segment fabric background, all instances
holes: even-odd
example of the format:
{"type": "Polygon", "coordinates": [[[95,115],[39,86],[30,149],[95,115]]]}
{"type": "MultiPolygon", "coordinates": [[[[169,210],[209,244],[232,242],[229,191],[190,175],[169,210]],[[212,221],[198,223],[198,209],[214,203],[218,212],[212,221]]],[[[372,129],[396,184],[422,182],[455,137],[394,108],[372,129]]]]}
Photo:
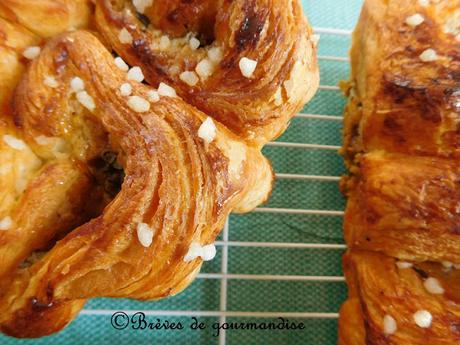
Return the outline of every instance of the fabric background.
{"type": "MultiPolygon", "coordinates": [[[[261,281],[230,279],[228,283],[227,311],[291,312],[317,312],[336,313],[346,296],[346,286],[343,282],[261,281]]],[[[232,215],[229,222],[229,241],[317,243],[342,243],[342,217],[331,216],[271,214],[252,213],[247,215],[232,215]]],[[[95,344],[102,345],[125,344],[219,344],[218,338],[212,336],[212,330],[200,331],[150,331],[114,330],[110,324],[111,314],[80,315],[72,324],[59,334],[37,340],[17,340],[0,335],[0,344],[10,345],[25,344],[95,344]]],[[[229,247],[228,273],[249,274],[342,276],[341,263],[342,250],[310,249],[288,249],[229,247]]],[[[218,311],[220,298],[220,279],[197,279],[186,291],[179,295],[159,302],[141,302],[116,299],[94,299],[86,305],[85,310],[167,310],[218,311]]],[[[330,210],[343,210],[345,202],[339,191],[337,181],[278,180],[272,196],[266,207],[330,210]]],[[[291,319],[291,321],[304,321],[306,329],[302,331],[226,331],[226,344],[233,345],[256,344],[337,344],[337,319],[291,319]]],[[[334,151],[297,148],[267,147],[263,150],[273,163],[276,173],[340,176],[344,171],[341,157],[334,151]]],[[[303,0],[303,7],[314,28],[330,28],[352,30],[357,20],[363,0],[303,0]]],[[[297,118],[292,121],[290,128],[279,140],[286,142],[341,145],[341,122],[297,118]]],[[[301,112],[310,114],[341,115],[345,101],[339,90],[320,90],[315,97],[301,112]]],[[[347,57],[351,37],[346,35],[320,34],[319,55],[347,57]]],[[[321,85],[335,85],[341,80],[348,78],[349,71],[348,62],[321,60],[321,85]]],[[[221,273],[221,247],[217,247],[219,252],[215,260],[204,264],[202,273],[221,273]]],[[[230,317],[227,322],[254,322],[271,321],[266,319],[230,317]]],[[[157,316],[162,320],[190,322],[190,317],[157,316]]],[[[218,321],[218,317],[198,317],[202,321],[210,324],[218,321]]],[[[150,320],[157,319],[151,315],[150,320]]]]}

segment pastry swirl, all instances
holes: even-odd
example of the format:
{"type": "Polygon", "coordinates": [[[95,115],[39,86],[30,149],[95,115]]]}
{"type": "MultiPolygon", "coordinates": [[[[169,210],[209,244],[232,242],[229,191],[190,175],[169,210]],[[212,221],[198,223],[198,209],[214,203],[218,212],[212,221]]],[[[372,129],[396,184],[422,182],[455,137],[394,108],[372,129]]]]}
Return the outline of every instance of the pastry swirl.
{"type": "Polygon", "coordinates": [[[255,2],[251,8],[242,2],[218,3],[234,17],[226,18],[222,8],[209,1],[176,2],[156,1],[154,7],[136,8],[129,2],[95,1],[95,9],[86,1],[25,1],[7,0],[0,4],[0,56],[15,62],[10,66],[0,65],[3,78],[0,82],[0,189],[0,331],[16,337],[38,337],[59,331],[75,317],[89,298],[104,296],[154,300],[177,294],[189,285],[199,271],[202,263],[215,255],[214,243],[230,212],[248,212],[267,200],[271,191],[274,177],[270,163],[261,153],[262,144],[282,133],[290,119],[313,93],[318,85],[318,71],[310,29],[297,1],[255,2]],[[202,57],[213,58],[215,72],[193,87],[169,70],[178,64],[195,68],[202,57]],[[185,35],[191,40],[190,30],[199,35],[203,47],[192,50],[181,45],[185,35]],[[242,34],[238,48],[224,37],[230,32],[242,34]],[[169,40],[170,49],[141,51],[155,43],[163,45],[169,40]],[[180,21],[165,21],[163,13],[180,13],[180,21]],[[138,18],[159,27],[146,29],[138,18]],[[162,33],[163,43],[153,39],[159,29],[162,33]],[[49,12],[49,25],[39,24],[49,12]]]}
{"type": "MultiPolygon", "coordinates": [[[[271,189],[272,177],[270,165],[257,149],[248,147],[243,141],[218,123],[216,138],[210,143],[205,142],[197,135],[206,115],[176,97],[162,97],[150,111],[139,113],[132,110],[118,89],[125,79],[125,74],[116,67],[110,54],[92,34],[82,31],[62,35],[49,42],[38,59],[34,60],[16,92],[14,100],[15,122],[23,131],[25,140],[34,148],[34,137],[61,138],[68,149],[65,153],[77,165],[90,166],[91,162],[108,149],[116,153],[125,175],[120,191],[99,216],[73,230],[53,246],[48,253],[28,268],[14,270],[8,277],[8,288],[2,288],[0,325],[5,332],[18,336],[34,336],[56,331],[70,320],[64,318],[60,324],[53,318],[54,326],[50,325],[47,316],[48,310],[42,307],[40,320],[27,327],[27,332],[16,327],[27,322],[38,306],[49,306],[49,313],[59,312],[70,316],[82,306],[83,299],[100,296],[156,299],[176,294],[188,285],[201,266],[202,260],[187,262],[183,259],[194,241],[204,245],[213,243],[231,210],[242,211],[251,209],[266,199],[271,189]],[[75,101],[76,94],[70,88],[72,78],[77,77],[84,82],[86,92],[94,102],[94,109],[89,109],[75,101]],[[138,238],[136,230],[140,224],[145,224],[154,234],[151,246],[144,247],[138,238]],[[43,82],[43,75],[53,76],[60,85],[54,89],[43,82]],[[87,135],[83,143],[78,141],[87,135]]],[[[133,97],[147,98],[151,88],[139,83],[133,83],[133,97]]],[[[18,251],[14,254],[14,264],[20,262],[41,244],[32,244],[22,252],[18,251]]],[[[37,229],[33,235],[47,242],[57,233],[45,227],[41,232],[37,229]]],[[[80,180],[85,178],[84,169],[73,168],[73,172],[80,180]]],[[[56,184],[58,173],[45,170],[39,176],[51,175],[56,184]]],[[[2,233],[5,242],[12,232],[2,233]]],[[[69,192],[53,190],[56,195],[69,192]]],[[[32,234],[22,233],[23,237],[30,238],[32,234]]],[[[24,202],[30,202],[30,197],[24,196],[24,202]]],[[[71,177],[66,173],[66,185],[71,177]]],[[[17,228],[16,233],[27,229],[17,228]]],[[[13,224],[17,221],[13,214],[13,224]]]]}
{"type": "Polygon", "coordinates": [[[108,0],[97,0],[96,25],[110,46],[132,65],[140,65],[145,72],[146,79],[154,86],[162,81],[174,87],[182,98],[227,126],[231,130],[256,145],[260,146],[277,137],[284,131],[289,121],[315,93],[319,82],[319,75],[312,32],[297,1],[210,1],[206,0],[185,2],[181,1],[159,0],[146,9],[142,17],[136,16],[136,9],[130,1],[119,1],[115,4],[108,0]],[[250,59],[258,64],[251,77],[243,78],[240,64],[242,59],[250,59]],[[191,85],[181,78],[183,72],[194,73],[198,79],[191,85]],[[190,33],[198,37],[202,47],[193,49],[190,45],[190,33]],[[127,40],[119,39],[122,30],[129,35],[127,40]],[[174,35],[171,40],[166,34],[174,35]]]}
{"type": "Polygon", "coordinates": [[[0,4],[0,54],[2,58],[0,65],[0,107],[1,111],[5,112],[13,89],[24,71],[24,63],[26,59],[22,57],[22,52],[29,46],[39,45],[43,40],[68,30],[82,28],[88,25],[90,17],[90,8],[87,0],[3,0],[0,4]]]}

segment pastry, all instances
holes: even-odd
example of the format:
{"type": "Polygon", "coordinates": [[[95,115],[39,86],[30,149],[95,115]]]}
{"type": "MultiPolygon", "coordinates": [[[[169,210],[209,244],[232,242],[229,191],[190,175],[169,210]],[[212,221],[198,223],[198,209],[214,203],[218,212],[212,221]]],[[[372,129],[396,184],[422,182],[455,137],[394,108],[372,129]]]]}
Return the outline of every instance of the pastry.
{"type": "Polygon", "coordinates": [[[349,298],[341,308],[339,324],[339,344],[460,344],[460,306],[457,268],[460,263],[460,223],[459,170],[460,70],[459,1],[400,1],[366,0],[353,39],[351,54],[352,73],[351,82],[344,86],[349,99],[344,118],[344,145],[343,152],[350,174],[342,182],[342,188],[348,199],[344,222],[345,237],[348,248],[344,258],[344,269],[349,289],[349,298]]]}
{"type": "Polygon", "coordinates": [[[342,307],[340,313],[339,344],[412,344],[421,344],[450,345],[459,343],[460,297],[458,286],[460,282],[460,271],[454,268],[451,263],[438,263],[431,261],[409,263],[377,252],[354,250],[344,256],[344,268],[349,290],[349,297],[342,307]]]}
{"type": "Polygon", "coordinates": [[[57,1],[47,0],[5,0],[0,3],[0,53],[2,58],[0,66],[0,73],[2,77],[0,81],[0,105],[3,113],[10,98],[12,90],[17,83],[24,70],[26,59],[22,54],[26,51],[25,55],[32,56],[38,49],[26,49],[32,47],[36,47],[43,41],[64,31],[89,26],[90,8],[87,0],[61,0],[57,1]]]}
{"type": "MultiPolygon", "coordinates": [[[[260,2],[250,12],[258,18],[262,31],[253,31],[250,14],[237,7],[233,13],[245,23],[240,30],[247,33],[255,45],[244,46],[247,57],[262,57],[250,74],[247,64],[228,67],[234,83],[240,81],[242,89],[228,91],[236,102],[232,105],[221,103],[226,87],[218,86],[211,93],[213,77],[217,81],[230,62],[244,59],[232,49],[222,49],[223,60],[215,63],[215,73],[199,81],[196,89],[206,86],[208,109],[197,101],[192,91],[177,79],[155,73],[173,61],[156,62],[184,40],[180,22],[174,30],[152,19],[172,45],[165,51],[151,51],[146,57],[133,54],[141,39],[131,26],[117,27],[101,14],[118,8],[129,15],[174,10],[171,6],[181,8],[181,2],[142,2],[146,7],[125,2],[109,2],[95,2],[95,15],[89,3],[82,1],[53,1],[23,2],[10,0],[2,3],[1,26],[7,55],[14,56],[15,70],[0,86],[3,94],[0,133],[1,202],[0,207],[0,330],[15,337],[38,337],[59,331],[75,317],[89,298],[104,296],[154,300],[177,294],[189,285],[199,271],[203,261],[211,260],[216,252],[214,243],[230,212],[248,212],[267,200],[272,189],[273,173],[269,162],[260,152],[262,144],[282,132],[290,119],[313,93],[318,83],[318,72],[311,32],[296,0],[272,4],[260,2]],[[273,25],[268,17],[271,7],[305,29],[288,34],[275,31],[264,32],[273,25]],[[279,43],[282,64],[265,63],[263,50],[256,44],[260,35],[265,45],[279,43]],[[23,24],[36,21],[48,12],[63,11],[68,16],[55,16],[60,25],[36,28],[23,24]],[[120,47],[110,39],[114,29],[125,43],[120,47]],[[280,92],[276,107],[270,98],[280,92]],[[251,103],[243,104],[252,90],[251,103]]],[[[199,18],[181,17],[199,32],[203,26],[228,31],[231,23],[213,21],[218,15],[208,1],[196,1],[184,6],[204,11],[199,18]]],[[[210,54],[212,42],[210,46],[182,52],[179,58],[197,61],[195,57],[210,54]]],[[[7,66],[0,66],[0,71],[8,71],[7,66]]]]}
{"type": "Polygon", "coordinates": [[[173,86],[181,97],[206,113],[213,114],[216,119],[255,145],[260,146],[277,137],[284,131],[290,119],[314,94],[319,82],[314,40],[312,40],[312,31],[305,19],[299,1],[188,1],[161,1],[153,7],[146,8],[141,18],[129,1],[121,1],[97,0],[96,5],[96,25],[110,46],[131,64],[141,66],[148,81],[155,86],[161,81],[173,86]],[[128,38],[120,38],[120,32],[124,32],[128,38]],[[197,49],[195,45],[204,45],[205,49],[197,49]],[[196,31],[192,36],[187,30],[196,31]],[[201,25],[207,19],[207,25],[201,25]]]}

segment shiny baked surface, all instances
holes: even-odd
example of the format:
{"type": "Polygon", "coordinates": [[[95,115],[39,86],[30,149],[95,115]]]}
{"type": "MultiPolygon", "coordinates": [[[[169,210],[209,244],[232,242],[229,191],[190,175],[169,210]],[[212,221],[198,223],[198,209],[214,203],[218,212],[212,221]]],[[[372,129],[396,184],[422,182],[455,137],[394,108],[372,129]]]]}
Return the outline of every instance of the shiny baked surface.
{"type": "Polygon", "coordinates": [[[423,6],[416,0],[397,1],[365,1],[362,14],[354,33],[351,52],[353,83],[353,94],[350,94],[350,115],[345,120],[344,146],[351,152],[381,150],[419,155],[458,156],[460,138],[458,134],[458,113],[460,109],[458,88],[460,68],[459,56],[460,42],[456,37],[458,33],[458,1],[433,1],[427,6],[423,6]],[[422,16],[423,22],[415,26],[406,23],[414,15],[422,16]],[[358,111],[353,110],[354,105],[358,111]]]}
{"type": "MultiPolygon", "coordinates": [[[[200,257],[187,258],[194,243],[203,246],[212,246],[230,211],[247,212],[266,200],[272,189],[273,173],[269,162],[260,152],[266,128],[277,135],[283,131],[288,121],[311,96],[318,83],[315,48],[308,29],[298,36],[281,35],[293,54],[285,59],[291,63],[290,74],[273,79],[261,97],[253,96],[251,107],[272,107],[264,95],[271,92],[272,82],[282,89],[276,103],[289,104],[277,121],[268,120],[262,112],[259,123],[244,126],[239,112],[231,111],[226,119],[239,119],[241,127],[224,126],[216,112],[204,113],[188,102],[185,87],[173,79],[167,81],[172,88],[161,91],[161,78],[148,75],[148,69],[159,69],[153,58],[164,53],[155,52],[140,64],[150,85],[134,79],[127,80],[127,71],[117,65],[105,39],[94,28],[102,23],[90,16],[93,6],[86,2],[46,1],[27,3],[8,0],[0,5],[6,19],[0,28],[4,34],[5,57],[12,56],[11,66],[5,66],[5,83],[1,84],[2,104],[0,158],[4,170],[0,184],[5,192],[1,197],[0,215],[5,229],[0,234],[1,277],[0,326],[3,332],[18,337],[36,337],[57,332],[77,315],[86,299],[99,296],[136,298],[141,300],[162,298],[178,293],[190,283],[199,271],[202,261],[200,257]],[[56,24],[45,30],[24,26],[29,15],[38,19],[56,12],[56,24]],[[29,61],[24,56],[25,48],[41,45],[40,53],[29,61]],[[246,126],[261,132],[259,141],[247,137],[246,126]],[[311,88],[291,96],[292,88],[305,83],[311,88]],[[128,83],[131,90],[128,97],[121,88],[128,83]],[[296,56],[307,52],[307,60],[299,61],[296,56]],[[202,126],[210,121],[214,117],[211,128],[202,126]]],[[[243,57],[238,55],[226,71],[244,84],[248,79],[256,83],[260,78],[242,76],[242,67],[234,65],[243,57]]],[[[295,0],[293,12],[281,11],[307,29],[308,25],[295,0]]],[[[120,50],[136,47],[138,42],[132,37],[120,50]]],[[[116,26],[118,43],[124,27],[116,26]]],[[[252,40],[258,41],[261,32],[251,33],[252,40]]],[[[235,9],[235,15],[247,16],[246,12],[235,9]]],[[[214,111],[225,112],[226,106],[222,105],[214,111]]],[[[279,35],[275,35],[263,40],[269,43],[279,35]]],[[[211,77],[219,78],[220,72],[218,68],[211,77]]],[[[111,24],[106,22],[104,30],[112,30],[111,24]]],[[[259,69],[264,68],[262,57],[258,62],[259,69]]],[[[120,4],[132,8],[131,3],[120,4]]],[[[240,109],[231,104],[228,108],[240,109]]]]}
{"type": "Polygon", "coordinates": [[[130,1],[97,0],[96,5],[96,26],[112,48],[130,64],[142,67],[149,82],[155,87],[160,81],[174,86],[179,95],[205,113],[212,114],[218,120],[253,144],[260,146],[277,137],[284,131],[289,120],[314,94],[319,82],[319,77],[312,30],[305,20],[299,1],[193,1],[189,2],[175,1],[160,1],[146,11],[144,18],[138,18],[130,1]],[[191,86],[181,79],[180,71],[194,71],[203,60],[211,64],[212,75],[191,86]],[[185,36],[183,21],[188,21],[192,30],[196,30],[198,41],[213,42],[204,49],[195,50],[190,47],[188,40],[181,40],[176,37],[185,36]],[[257,62],[257,67],[251,78],[241,78],[239,63],[243,57],[257,62]],[[133,41],[131,45],[120,43],[119,30],[127,27],[133,41]],[[166,31],[174,38],[169,41],[163,38],[166,31]],[[212,51],[220,50],[219,57],[213,58],[212,51]],[[207,19],[208,26],[197,25],[207,19]]]}
{"type": "Polygon", "coordinates": [[[364,4],[360,20],[354,33],[351,53],[352,73],[351,82],[345,87],[349,100],[345,113],[344,126],[344,156],[351,175],[343,180],[342,187],[348,198],[344,227],[346,241],[349,249],[343,260],[349,291],[349,298],[341,309],[339,327],[339,344],[460,344],[460,314],[458,276],[458,265],[460,261],[460,213],[458,155],[459,142],[458,129],[460,117],[460,42],[459,1],[391,1],[367,0],[364,4]]]}
{"type": "Polygon", "coordinates": [[[458,344],[460,335],[459,321],[460,317],[459,299],[460,295],[458,286],[460,277],[459,269],[447,269],[440,263],[427,262],[415,263],[410,267],[398,267],[398,259],[375,252],[355,250],[346,254],[344,258],[344,268],[349,288],[349,298],[342,307],[340,313],[340,319],[339,344],[458,344]],[[421,311],[428,311],[432,317],[432,322],[429,328],[422,328],[414,321],[414,315],[421,311]],[[435,278],[444,289],[443,294],[434,294],[432,290],[428,290],[425,281],[435,278]],[[385,333],[384,321],[386,315],[395,319],[397,330],[390,335],[385,333]]]}

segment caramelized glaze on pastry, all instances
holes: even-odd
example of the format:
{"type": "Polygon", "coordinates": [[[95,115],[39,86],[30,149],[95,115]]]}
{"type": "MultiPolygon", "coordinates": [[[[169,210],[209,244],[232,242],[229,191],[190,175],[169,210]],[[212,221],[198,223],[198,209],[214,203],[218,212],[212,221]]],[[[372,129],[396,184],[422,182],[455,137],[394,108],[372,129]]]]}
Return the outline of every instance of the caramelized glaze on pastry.
{"type": "Polygon", "coordinates": [[[154,86],[162,81],[174,87],[180,96],[252,143],[259,146],[280,135],[285,129],[289,120],[313,95],[319,83],[319,77],[312,33],[298,1],[189,1],[156,0],[153,7],[146,8],[142,17],[136,14],[136,8],[128,1],[97,0],[96,23],[107,42],[130,64],[141,66],[145,72],[146,79],[154,86]],[[247,77],[241,77],[246,64],[251,72],[251,64],[257,66],[251,73],[246,73],[247,77]],[[196,21],[209,17],[213,18],[205,27],[196,21]],[[189,32],[184,31],[190,22],[189,32]],[[165,33],[173,35],[170,39],[165,33]],[[194,39],[198,47],[193,46],[194,39]]]}
{"type": "Polygon", "coordinates": [[[351,52],[352,68],[352,89],[345,124],[344,145],[351,159],[354,153],[366,152],[379,149],[391,152],[398,152],[413,155],[459,156],[460,140],[458,129],[458,114],[460,110],[460,94],[458,90],[460,67],[460,45],[458,23],[458,1],[428,1],[428,6],[421,6],[418,0],[388,1],[367,0],[364,5],[362,14],[353,36],[353,43],[351,52]],[[423,21],[415,27],[409,18],[418,14],[423,21]]]}
{"type": "Polygon", "coordinates": [[[66,30],[81,28],[88,25],[90,14],[90,8],[87,0],[3,0],[0,4],[0,55],[2,59],[0,66],[0,107],[1,111],[5,112],[4,108],[10,99],[12,90],[17,83],[24,70],[24,64],[27,60],[23,55],[24,50],[31,46],[39,46],[47,38],[52,37],[66,30]]]}
{"type": "MultiPolygon", "coordinates": [[[[50,313],[56,308],[77,311],[82,299],[96,296],[127,297],[142,299],[155,299],[175,294],[186,286],[200,268],[201,260],[185,262],[184,257],[194,241],[204,245],[212,244],[230,211],[251,209],[266,199],[271,189],[272,173],[268,163],[258,150],[249,147],[239,138],[216,122],[216,137],[209,144],[199,137],[199,129],[206,116],[177,97],[161,97],[150,110],[143,112],[132,111],[128,99],[120,95],[119,87],[127,76],[115,66],[113,57],[93,35],[85,32],[76,32],[58,37],[49,42],[38,59],[34,61],[17,89],[14,101],[15,121],[23,130],[26,140],[33,148],[36,137],[61,138],[68,147],[68,159],[75,160],[74,165],[91,166],[92,162],[109,150],[117,155],[125,175],[121,190],[99,216],[74,230],[55,244],[49,252],[29,268],[17,270],[9,275],[8,288],[3,287],[1,324],[10,334],[32,314],[36,305],[51,306],[50,313]],[[153,236],[152,243],[145,248],[138,238],[139,225],[144,223],[153,236]],[[81,78],[86,91],[73,92],[70,85],[73,78],[81,78]],[[53,89],[43,81],[44,75],[52,76],[60,85],[53,89]],[[85,92],[92,106],[78,100],[81,92],[85,92]]],[[[4,239],[22,247],[26,243],[16,237],[31,237],[24,228],[18,228],[16,213],[11,213],[15,230],[2,233],[4,239]]],[[[31,245],[8,255],[17,264],[41,244],[30,239],[31,245]]],[[[151,88],[137,82],[131,97],[147,100],[151,88]]],[[[34,235],[47,243],[57,234],[48,226],[42,230],[35,228],[34,235]]],[[[52,175],[55,184],[69,184],[70,174],[61,183],[56,172],[52,175]]],[[[58,196],[70,193],[53,188],[53,193],[58,196]]],[[[56,331],[47,322],[45,326],[47,331],[56,331]]],[[[30,196],[24,194],[24,203],[31,201],[30,196]]],[[[50,173],[46,171],[38,171],[39,177],[50,173]]],[[[80,189],[76,194],[85,197],[84,190],[80,189]]],[[[40,322],[36,322],[29,332],[40,326],[40,322]]],[[[79,180],[86,176],[81,170],[79,180]]],[[[38,187],[28,185],[31,191],[38,187]]],[[[24,330],[19,329],[20,335],[24,335],[24,330]]]]}
{"type": "Polygon", "coordinates": [[[460,270],[453,268],[446,268],[440,263],[428,262],[409,264],[392,257],[375,252],[355,250],[346,254],[344,258],[344,267],[349,287],[349,298],[342,307],[340,312],[339,343],[356,345],[367,344],[416,344],[451,345],[460,343],[460,295],[458,287],[460,280],[460,270]]]}
{"type": "Polygon", "coordinates": [[[344,259],[344,267],[349,288],[349,298],[341,308],[339,326],[339,343],[343,345],[372,344],[429,345],[460,344],[460,289],[458,280],[460,276],[460,190],[459,160],[460,136],[460,1],[366,0],[358,25],[353,35],[351,82],[344,86],[350,100],[345,111],[343,153],[351,175],[342,180],[342,189],[348,197],[344,226],[348,251],[344,259]]]}
{"type": "MultiPolygon", "coordinates": [[[[6,75],[0,83],[1,98],[0,135],[0,292],[0,330],[15,337],[38,337],[59,331],[75,317],[89,298],[104,296],[154,300],[174,295],[186,288],[198,273],[203,261],[212,259],[216,252],[214,243],[230,212],[248,212],[267,200],[272,188],[273,174],[269,161],[260,153],[261,145],[284,130],[288,121],[312,94],[318,83],[315,49],[310,39],[311,31],[297,1],[257,2],[257,16],[262,15],[261,28],[252,27],[254,9],[231,8],[235,17],[224,21],[210,1],[176,2],[156,2],[153,8],[135,8],[128,2],[97,2],[97,16],[90,17],[93,7],[85,1],[7,1],[0,3],[1,57],[13,61],[11,68],[0,63],[0,71],[6,75]],[[228,68],[233,85],[240,84],[239,90],[216,82],[224,80],[218,69],[201,87],[210,109],[200,105],[191,87],[157,72],[161,66],[173,68],[174,38],[185,34],[185,27],[211,35],[200,44],[209,46],[179,53],[178,59],[194,61],[203,53],[218,58],[220,50],[213,50],[214,32],[232,32],[234,20],[244,28],[243,33],[251,42],[241,50],[247,58],[241,66],[228,68]],[[134,55],[137,44],[118,46],[110,37],[110,31],[124,29],[123,42],[133,35],[152,34],[153,29],[136,31],[125,23],[121,26],[109,16],[120,11],[132,20],[135,10],[142,12],[161,29],[171,46],[166,52],[149,51],[147,55],[134,55]],[[161,20],[161,13],[179,10],[181,20],[173,24],[161,20]],[[290,26],[274,28],[269,18],[272,10],[278,14],[282,24],[289,22],[290,26]],[[279,89],[278,105],[274,106],[271,97],[279,89]],[[260,57],[255,67],[250,57],[260,57]],[[50,25],[40,25],[45,16],[50,25]],[[102,34],[88,29],[98,27],[102,34]],[[280,58],[274,64],[272,53],[280,58]],[[131,68],[116,53],[126,58],[131,68]]],[[[236,49],[221,50],[225,62],[233,64],[241,60],[236,49]]]]}

